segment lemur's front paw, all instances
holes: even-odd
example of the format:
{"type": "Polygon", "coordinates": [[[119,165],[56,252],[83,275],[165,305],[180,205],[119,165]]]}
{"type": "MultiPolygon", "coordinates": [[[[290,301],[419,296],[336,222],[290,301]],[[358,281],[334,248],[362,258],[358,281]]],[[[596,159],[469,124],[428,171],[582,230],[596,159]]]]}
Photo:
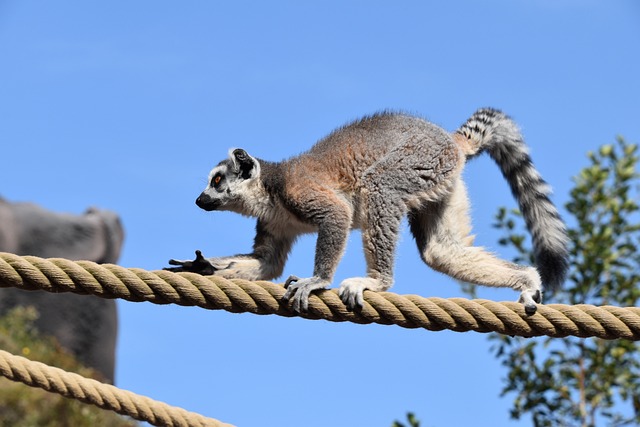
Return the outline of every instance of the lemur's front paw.
{"type": "Polygon", "coordinates": [[[314,276],[310,278],[304,278],[302,279],[292,275],[286,281],[284,285],[285,289],[287,290],[282,299],[285,302],[292,300],[292,307],[295,312],[300,313],[306,313],[308,310],[308,300],[312,291],[326,288],[330,283],[329,281],[319,278],[321,277],[314,276]]]}
{"type": "Polygon", "coordinates": [[[537,304],[542,304],[542,292],[539,290],[526,290],[521,293],[518,302],[524,304],[525,311],[527,315],[532,315],[536,313],[537,309],[537,304]]]}
{"type": "Polygon", "coordinates": [[[165,270],[175,272],[192,272],[203,275],[213,275],[218,269],[212,265],[210,261],[204,258],[200,250],[195,250],[196,257],[193,261],[187,260],[180,260],[170,259],[167,263],[178,267],[169,267],[163,269],[165,270]]]}

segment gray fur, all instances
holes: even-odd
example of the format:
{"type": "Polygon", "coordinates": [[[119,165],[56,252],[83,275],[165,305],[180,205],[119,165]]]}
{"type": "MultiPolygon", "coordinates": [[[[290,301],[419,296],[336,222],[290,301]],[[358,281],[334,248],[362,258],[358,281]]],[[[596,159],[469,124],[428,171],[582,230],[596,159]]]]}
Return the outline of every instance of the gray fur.
{"type": "Polygon", "coordinates": [[[243,150],[232,150],[229,157],[211,171],[209,184],[198,198],[197,205],[206,210],[228,210],[259,218],[253,253],[249,254],[192,261],[169,260],[173,271],[190,271],[251,280],[276,278],[281,273],[291,246],[301,233],[318,232],[313,276],[309,278],[288,277],[284,301],[292,300],[293,309],[299,312],[307,311],[309,294],[331,284],[337,266],[342,256],[350,229],[361,228],[367,267],[367,277],[345,279],[340,286],[340,297],[351,310],[363,306],[363,290],[383,291],[392,287],[394,258],[402,218],[407,214],[422,258],[430,266],[457,279],[490,286],[510,287],[521,292],[521,300],[529,312],[535,311],[537,302],[541,301],[541,280],[535,268],[518,266],[499,259],[479,247],[473,247],[466,192],[460,174],[467,159],[486,149],[499,164],[521,206],[534,237],[537,253],[544,254],[543,276],[557,283],[565,272],[557,266],[566,265],[566,236],[562,222],[547,196],[548,189],[533,167],[519,132],[511,120],[496,110],[477,111],[454,135],[422,119],[404,114],[386,112],[366,117],[336,130],[305,153],[278,163],[266,162],[250,156],[243,150]],[[551,237],[541,230],[550,226],[551,237]]]}
{"type": "Polygon", "coordinates": [[[486,150],[497,163],[510,186],[512,192],[517,201],[533,240],[537,268],[545,285],[552,289],[560,287],[565,278],[568,267],[568,239],[565,226],[556,208],[550,200],[551,189],[534,167],[517,125],[508,117],[499,111],[486,108],[477,111],[457,132],[478,144],[478,153],[486,150]]]}
{"type": "MultiPolygon", "coordinates": [[[[31,203],[10,203],[0,197],[0,251],[44,257],[61,257],[76,260],[89,260],[102,263],[114,263],[118,260],[124,239],[124,231],[118,215],[112,212],[90,208],[82,215],[77,215],[53,212],[31,203]]],[[[106,381],[114,382],[115,350],[117,335],[117,312],[115,300],[71,294],[55,294],[8,288],[0,290],[0,315],[17,306],[34,306],[39,314],[36,325],[40,332],[56,337],[60,344],[74,354],[87,366],[94,368],[103,375],[106,381]]]]}

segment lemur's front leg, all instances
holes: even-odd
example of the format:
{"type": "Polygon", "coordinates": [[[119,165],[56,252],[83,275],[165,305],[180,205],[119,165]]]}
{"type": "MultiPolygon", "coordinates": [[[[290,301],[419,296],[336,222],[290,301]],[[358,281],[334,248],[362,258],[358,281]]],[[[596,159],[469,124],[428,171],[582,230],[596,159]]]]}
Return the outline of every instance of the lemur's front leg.
{"type": "Polygon", "coordinates": [[[169,264],[176,266],[165,269],[174,272],[192,272],[203,275],[215,275],[231,279],[235,278],[249,280],[273,280],[281,275],[288,255],[296,236],[281,235],[277,237],[270,233],[261,221],[258,221],[253,249],[253,253],[221,257],[205,258],[200,251],[196,251],[196,258],[192,260],[169,260],[169,264]]]}
{"type": "Polygon", "coordinates": [[[169,267],[163,269],[165,270],[175,272],[192,272],[203,275],[213,275],[219,269],[214,266],[213,259],[204,258],[200,250],[195,250],[196,258],[193,260],[181,260],[171,259],[167,262],[175,267],[169,267]]]}
{"type": "Polygon", "coordinates": [[[254,280],[267,279],[265,271],[272,270],[274,267],[264,260],[259,258],[255,254],[237,255],[233,256],[205,258],[202,254],[200,250],[196,250],[196,258],[193,260],[180,260],[170,259],[169,264],[177,267],[164,268],[166,270],[176,272],[192,272],[203,275],[214,275],[229,278],[237,278],[249,280],[254,280]]]}
{"type": "Polygon", "coordinates": [[[292,275],[286,281],[284,286],[287,290],[283,297],[283,301],[287,301],[292,300],[292,306],[293,310],[299,313],[304,313],[308,311],[308,300],[310,295],[313,291],[327,288],[331,283],[336,269],[345,247],[349,229],[347,224],[347,228],[338,227],[329,225],[319,229],[316,247],[315,264],[313,276],[309,278],[301,278],[292,275]]]}
{"type": "Polygon", "coordinates": [[[308,300],[311,293],[316,290],[324,289],[330,285],[345,248],[350,229],[351,211],[348,205],[332,194],[322,194],[315,198],[311,205],[319,217],[317,221],[318,225],[318,236],[317,240],[313,276],[309,278],[300,278],[296,276],[290,276],[285,283],[286,292],[283,298],[284,302],[291,300],[293,310],[299,313],[308,312],[308,300]]]}

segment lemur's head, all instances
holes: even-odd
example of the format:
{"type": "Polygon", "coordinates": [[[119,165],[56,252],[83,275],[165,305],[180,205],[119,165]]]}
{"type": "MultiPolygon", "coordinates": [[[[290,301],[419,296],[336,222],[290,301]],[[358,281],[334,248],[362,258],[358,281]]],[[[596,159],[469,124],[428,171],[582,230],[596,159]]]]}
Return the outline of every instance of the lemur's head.
{"type": "Polygon", "coordinates": [[[243,149],[232,149],[229,153],[229,158],[224,160],[211,170],[207,186],[196,200],[196,204],[201,208],[207,211],[218,210],[226,210],[244,213],[246,202],[250,201],[255,190],[254,186],[260,173],[260,163],[243,149]]]}

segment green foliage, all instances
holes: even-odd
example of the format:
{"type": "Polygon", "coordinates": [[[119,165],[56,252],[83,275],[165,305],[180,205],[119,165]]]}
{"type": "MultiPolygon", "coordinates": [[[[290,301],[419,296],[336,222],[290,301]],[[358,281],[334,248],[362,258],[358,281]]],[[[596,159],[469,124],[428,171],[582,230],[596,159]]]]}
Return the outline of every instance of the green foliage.
{"type": "MultiPolygon", "coordinates": [[[[635,425],[640,423],[640,344],[623,340],[607,341],[598,339],[558,338],[524,339],[493,335],[495,355],[508,370],[502,395],[515,395],[511,416],[517,419],[529,413],[535,426],[586,426],[607,425],[612,426],[635,425]]],[[[638,147],[618,138],[616,145],[604,145],[596,152],[587,153],[590,163],[575,178],[570,200],[567,204],[570,242],[570,273],[564,289],[553,295],[554,303],[637,306],[640,295],[640,228],[638,200],[639,175],[636,170],[638,159],[638,147]]],[[[505,232],[500,244],[516,248],[518,262],[530,262],[532,257],[518,212],[501,209],[497,215],[497,227],[505,232]]]]}
{"type": "Polygon", "coordinates": [[[401,423],[403,422],[396,421],[395,420],[391,427],[420,427],[420,423],[412,412],[408,412],[407,415],[407,424],[401,423]]]}
{"type": "MultiPolygon", "coordinates": [[[[0,377],[0,427],[47,427],[70,426],[86,427],[99,426],[134,427],[138,423],[114,413],[39,389],[31,387],[0,377]]],[[[40,336],[33,325],[38,313],[31,307],[16,307],[0,319],[0,348],[11,353],[16,354],[92,378],[99,379],[96,372],[83,366],[71,355],[58,345],[54,338],[40,336]]]]}

